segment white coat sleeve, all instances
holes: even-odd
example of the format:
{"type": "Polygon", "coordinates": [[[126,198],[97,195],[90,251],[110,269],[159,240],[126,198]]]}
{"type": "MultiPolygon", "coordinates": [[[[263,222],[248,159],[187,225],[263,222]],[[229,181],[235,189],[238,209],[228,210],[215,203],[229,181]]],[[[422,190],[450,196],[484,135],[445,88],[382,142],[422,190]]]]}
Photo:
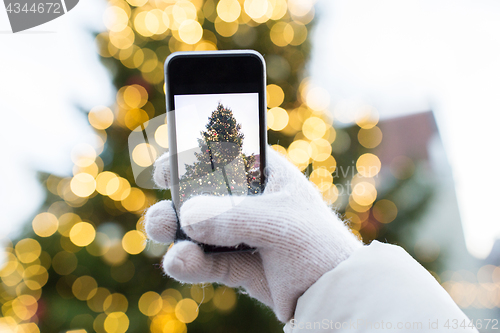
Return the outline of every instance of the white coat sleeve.
{"type": "Polygon", "coordinates": [[[302,295],[298,300],[294,318],[284,326],[285,333],[314,332],[329,332],[339,330],[343,332],[378,332],[382,331],[403,332],[477,332],[467,317],[430,273],[400,247],[375,241],[357,250],[346,260],[325,274],[302,295]]]}

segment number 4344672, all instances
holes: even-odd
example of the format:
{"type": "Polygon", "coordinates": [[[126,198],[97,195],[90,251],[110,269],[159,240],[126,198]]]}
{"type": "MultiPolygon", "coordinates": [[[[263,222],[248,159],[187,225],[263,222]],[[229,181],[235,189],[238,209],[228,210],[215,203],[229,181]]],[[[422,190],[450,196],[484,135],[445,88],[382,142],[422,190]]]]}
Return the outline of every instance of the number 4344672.
{"type": "Polygon", "coordinates": [[[468,328],[487,329],[493,329],[491,330],[499,329],[499,319],[480,319],[472,320],[468,321],[464,320],[460,322],[456,319],[450,320],[448,319],[443,326],[448,329],[453,329],[455,330],[460,328],[464,329],[468,328]]]}
{"type": "Polygon", "coordinates": [[[32,13],[52,13],[61,14],[61,3],[35,3],[30,6],[26,3],[22,4],[23,3],[9,3],[6,9],[8,13],[20,13],[22,12],[27,13],[31,12],[32,13]]]}

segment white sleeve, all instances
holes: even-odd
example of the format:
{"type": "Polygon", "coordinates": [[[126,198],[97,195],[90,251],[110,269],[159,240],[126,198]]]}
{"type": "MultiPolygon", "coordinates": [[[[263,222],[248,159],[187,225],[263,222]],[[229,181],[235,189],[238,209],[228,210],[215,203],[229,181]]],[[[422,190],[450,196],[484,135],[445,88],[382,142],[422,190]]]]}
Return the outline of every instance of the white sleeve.
{"type": "Polygon", "coordinates": [[[431,274],[400,247],[374,241],[369,246],[365,246],[358,250],[334,269],[326,273],[299,298],[294,317],[284,328],[285,333],[312,332],[327,332],[340,330],[344,332],[399,331],[410,332],[477,332],[467,317],[459,308],[431,274]]]}

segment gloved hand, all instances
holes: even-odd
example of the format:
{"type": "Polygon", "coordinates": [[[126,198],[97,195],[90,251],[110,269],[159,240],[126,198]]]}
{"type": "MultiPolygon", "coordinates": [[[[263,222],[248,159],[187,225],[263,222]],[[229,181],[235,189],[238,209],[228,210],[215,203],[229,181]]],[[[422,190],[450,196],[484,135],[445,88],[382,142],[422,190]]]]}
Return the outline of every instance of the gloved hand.
{"type": "MultiPolygon", "coordinates": [[[[231,197],[199,196],[186,200],[179,212],[182,228],[191,239],[207,244],[223,246],[236,246],[242,242],[258,249],[255,253],[243,252],[207,254],[192,241],[177,241],[163,258],[163,268],[168,275],[184,283],[216,282],[232,287],[241,286],[253,297],[273,309],[279,320],[285,322],[292,319],[298,298],[324,274],[349,257],[362,244],[327,205],[314,185],[293,165],[293,164],[269,147],[267,153],[267,182],[263,194],[247,196],[238,204],[231,208],[231,197]]],[[[150,207],[145,216],[145,226],[149,239],[163,243],[171,243],[174,239],[177,224],[171,201],[161,201],[150,207]]],[[[154,178],[159,187],[167,188],[169,180],[168,157],[164,155],[156,163],[154,178]]]]}

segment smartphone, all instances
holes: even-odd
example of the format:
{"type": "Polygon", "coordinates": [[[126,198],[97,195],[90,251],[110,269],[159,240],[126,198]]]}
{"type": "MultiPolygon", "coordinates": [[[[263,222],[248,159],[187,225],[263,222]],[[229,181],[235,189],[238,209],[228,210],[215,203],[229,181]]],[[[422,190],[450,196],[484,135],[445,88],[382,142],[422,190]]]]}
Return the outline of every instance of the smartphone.
{"type": "MultiPolygon", "coordinates": [[[[183,203],[195,195],[212,195],[229,196],[236,204],[248,195],[257,195],[264,190],[265,176],[267,135],[266,114],[266,75],[265,62],[261,54],[252,50],[178,52],[171,54],[165,61],[165,80],[171,180],[171,192],[174,209],[178,212],[183,203]]],[[[198,243],[205,252],[229,252],[254,250],[247,245],[241,244],[234,247],[223,247],[198,243]]],[[[176,240],[189,239],[180,226],[178,217],[176,240]]]]}

